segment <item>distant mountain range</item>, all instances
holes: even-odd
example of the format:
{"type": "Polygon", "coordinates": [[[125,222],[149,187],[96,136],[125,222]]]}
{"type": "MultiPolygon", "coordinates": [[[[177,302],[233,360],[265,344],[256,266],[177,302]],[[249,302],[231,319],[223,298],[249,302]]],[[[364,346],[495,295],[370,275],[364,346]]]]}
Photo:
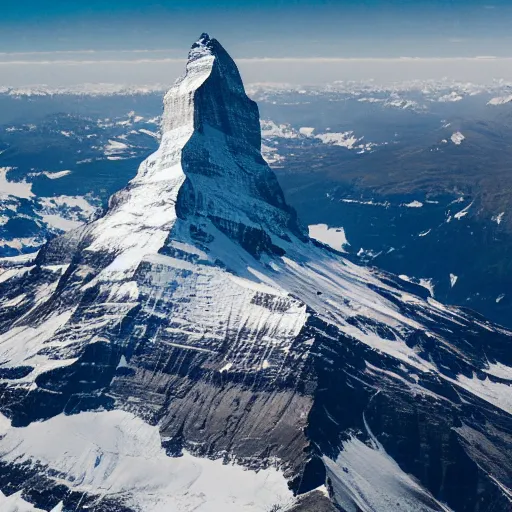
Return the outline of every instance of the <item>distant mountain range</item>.
{"type": "MultiPolygon", "coordinates": [[[[512,327],[511,273],[510,172],[511,105],[510,85],[502,82],[486,85],[440,81],[419,81],[386,85],[369,82],[340,82],[321,87],[262,84],[249,86],[250,95],[258,100],[262,113],[263,155],[277,174],[287,198],[308,225],[343,229],[348,243],[344,249],[361,261],[406,276],[416,282],[427,283],[437,299],[475,309],[500,323],[512,327]],[[423,206],[411,209],[403,205],[419,203],[423,206]]],[[[50,237],[101,213],[109,197],[135,175],[134,161],[143,159],[158,146],[158,129],[161,112],[161,86],[136,87],[88,84],[74,88],[53,89],[42,87],[20,89],[4,88],[0,96],[0,162],[3,193],[0,210],[0,257],[36,250],[50,237]]]]}

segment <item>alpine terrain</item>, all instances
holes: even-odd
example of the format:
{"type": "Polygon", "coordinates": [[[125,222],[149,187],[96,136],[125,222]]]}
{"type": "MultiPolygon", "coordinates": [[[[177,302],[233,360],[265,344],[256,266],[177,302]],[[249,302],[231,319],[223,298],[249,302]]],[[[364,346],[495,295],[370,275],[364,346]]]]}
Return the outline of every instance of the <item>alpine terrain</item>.
{"type": "Polygon", "coordinates": [[[505,511],[512,510],[512,333],[467,310],[441,305],[421,287],[344,259],[340,253],[308,237],[262,156],[258,107],[246,95],[236,65],[219,43],[205,34],[191,48],[185,74],[165,95],[160,148],[141,164],[137,176],[111,198],[104,216],[48,241],[37,254],[3,258],[0,264],[0,510],[15,511],[167,512],[172,511],[359,511],[462,512],[505,511]]]}

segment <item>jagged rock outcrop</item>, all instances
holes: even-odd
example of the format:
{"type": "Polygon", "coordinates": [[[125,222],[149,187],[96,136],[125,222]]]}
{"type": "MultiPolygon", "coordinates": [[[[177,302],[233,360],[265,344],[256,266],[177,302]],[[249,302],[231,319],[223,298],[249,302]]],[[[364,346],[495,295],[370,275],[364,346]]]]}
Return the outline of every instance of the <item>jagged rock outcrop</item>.
{"type": "MultiPolygon", "coordinates": [[[[186,73],[165,96],[161,148],[142,163],[136,177],[112,198],[105,216],[48,243],[36,257],[4,261],[0,282],[0,362],[2,427],[0,489],[6,494],[22,491],[26,500],[48,511],[61,503],[65,510],[203,510],[278,510],[292,504],[283,479],[295,493],[303,494],[325,485],[332,504],[344,510],[464,511],[505,510],[511,505],[512,467],[511,334],[475,315],[419,296],[419,289],[383,273],[359,267],[305,236],[293,210],[287,206],[274,174],[261,157],[258,106],[247,97],[234,62],[217,41],[204,34],[191,49],[186,73]],[[226,502],[211,504],[223,494],[220,488],[210,493],[202,487],[210,470],[230,484],[230,471],[241,466],[254,469],[237,475],[245,483],[228,492],[226,502]],[[258,488],[258,497],[246,498],[241,489],[258,488]],[[237,465],[222,466],[219,458],[237,465]],[[183,482],[177,474],[192,475],[183,482]]],[[[317,490],[298,501],[297,508],[315,500],[327,510],[325,493],[317,490]]]]}

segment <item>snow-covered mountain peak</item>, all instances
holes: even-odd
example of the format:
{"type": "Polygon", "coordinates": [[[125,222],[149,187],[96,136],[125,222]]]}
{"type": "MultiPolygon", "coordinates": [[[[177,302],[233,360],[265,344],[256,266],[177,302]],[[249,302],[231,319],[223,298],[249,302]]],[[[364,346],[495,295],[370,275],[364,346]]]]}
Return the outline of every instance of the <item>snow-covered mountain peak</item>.
{"type": "Polygon", "coordinates": [[[198,40],[192,45],[192,50],[196,49],[197,48],[206,47],[209,45],[211,45],[212,41],[208,33],[202,33],[198,40]]]}
{"type": "MultiPolygon", "coordinates": [[[[190,50],[185,72],[168,92],[164,101],[163,133],[173,128],[181,119],[182,110],[195,111],[197,115],[192,119],[198,129],[205,122],[220,128],[227,133],[232,132],[234,128],[240,127],[240,123],[230,126],[226,117],[220,115],[219,108],[225,108],[231,106],[233,100],[240,109],[239,118],[244,115],[244,111],[251,100],[247,98],[241,77],[234,61],[218,41],[210,38],[207,34],[202,34],[198,41],[193,44],[190,50]],[[212,109],[218,114],[216,118],[211,117],[214,113],[212,109]],[[209,114],[208,119],[203,118],[209,114]],[[181,104],[185,100],[186,105],[181,104]]],[[[249,130],[257,133],[253,140],[259,148],[260,141],[259,127],[255,131],[254,122],[243,130],[245,134],[249,130]]],[[[252,101],[253,107],[248,110],[254,111],[255,105],[252,101]]]]}
{"type": "Polygon", "coordinates": [[[267,233],[289,240],[290,231],[303,238],[302,230],[297,224],[294,212],[287,206],[275,176],[261,156],[261,136],[258,107],[246,94],[240,74],[232,58],[216,40],[203,35],[192,47],[185,75],[178,80],[165,96],[162,129],[164,134],[161,147],[150,172],[162,174],[174,158],[178,159],[184,180],[177,199],[176,211],[179,219],[195,217],[196,225],[200,218],[205,219],[217,229],[248,244],[250,237],[257,246],[255,252],[270,250],[272,245],[267,233]]]}
{"type": "Polygon", "coordinates": [[[130,277],[144,258],[162,251],[172,238],[182,243],[199,244],[205,249],[224,236],[257,257],[264,253],[284,252],[279,241],[288,241],[294,236],[304,238],[302,230],[298,225],[294,211],[287,206],[275,176],[261,155],[261,139],[258,107],[246,94],[236,64],[216,40],[203,37],[192,47],[184,76],[178,79],[165,96],[160,148],[142,163],[136,176],[126,187],[111,198],[109,210],[105,216],[87,228],[87,251],[110,255],[113,260],[101,273],[100,280],[121,280],[130,277]]]}
{"type": "Polygon", "coordinates": [[[225,52],[220,43],[216,39],[210,38],[209,33],[202,33],[198,40],[192,45],[188,55],[188,61],[190,62],[201,58],[207,56],[216,56],[218,52],[225,52]]]}

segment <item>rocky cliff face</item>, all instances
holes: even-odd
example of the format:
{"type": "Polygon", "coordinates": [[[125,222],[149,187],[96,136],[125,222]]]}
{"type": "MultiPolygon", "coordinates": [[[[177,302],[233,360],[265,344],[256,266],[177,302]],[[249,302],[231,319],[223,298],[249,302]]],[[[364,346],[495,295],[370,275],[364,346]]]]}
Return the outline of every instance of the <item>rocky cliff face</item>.
{"type": "Polygon", "coordinates": [[[511,506],[512,461],[512,357],[510,333],[470,313],[445,306],[421,295],[421,289],[382,273],[358,267],[335,252],[308,239],[284,198],[273,173],[261,157],[258,108],[246,95],[235,64],[219,43],[205,35],[191,48],[186,73],[165,96],[161,147],[142,164],[136,177],[111,199],[108,212],[96,221],[49,242],[35,258],[3,259],[0,277],[0,367],[1,389],[0,490],[12,500],[13,495],[44,510],[148,511],[175,510],[317,510],[335,507],[345,510],[465,511],[506,510],[511,506]]]}

